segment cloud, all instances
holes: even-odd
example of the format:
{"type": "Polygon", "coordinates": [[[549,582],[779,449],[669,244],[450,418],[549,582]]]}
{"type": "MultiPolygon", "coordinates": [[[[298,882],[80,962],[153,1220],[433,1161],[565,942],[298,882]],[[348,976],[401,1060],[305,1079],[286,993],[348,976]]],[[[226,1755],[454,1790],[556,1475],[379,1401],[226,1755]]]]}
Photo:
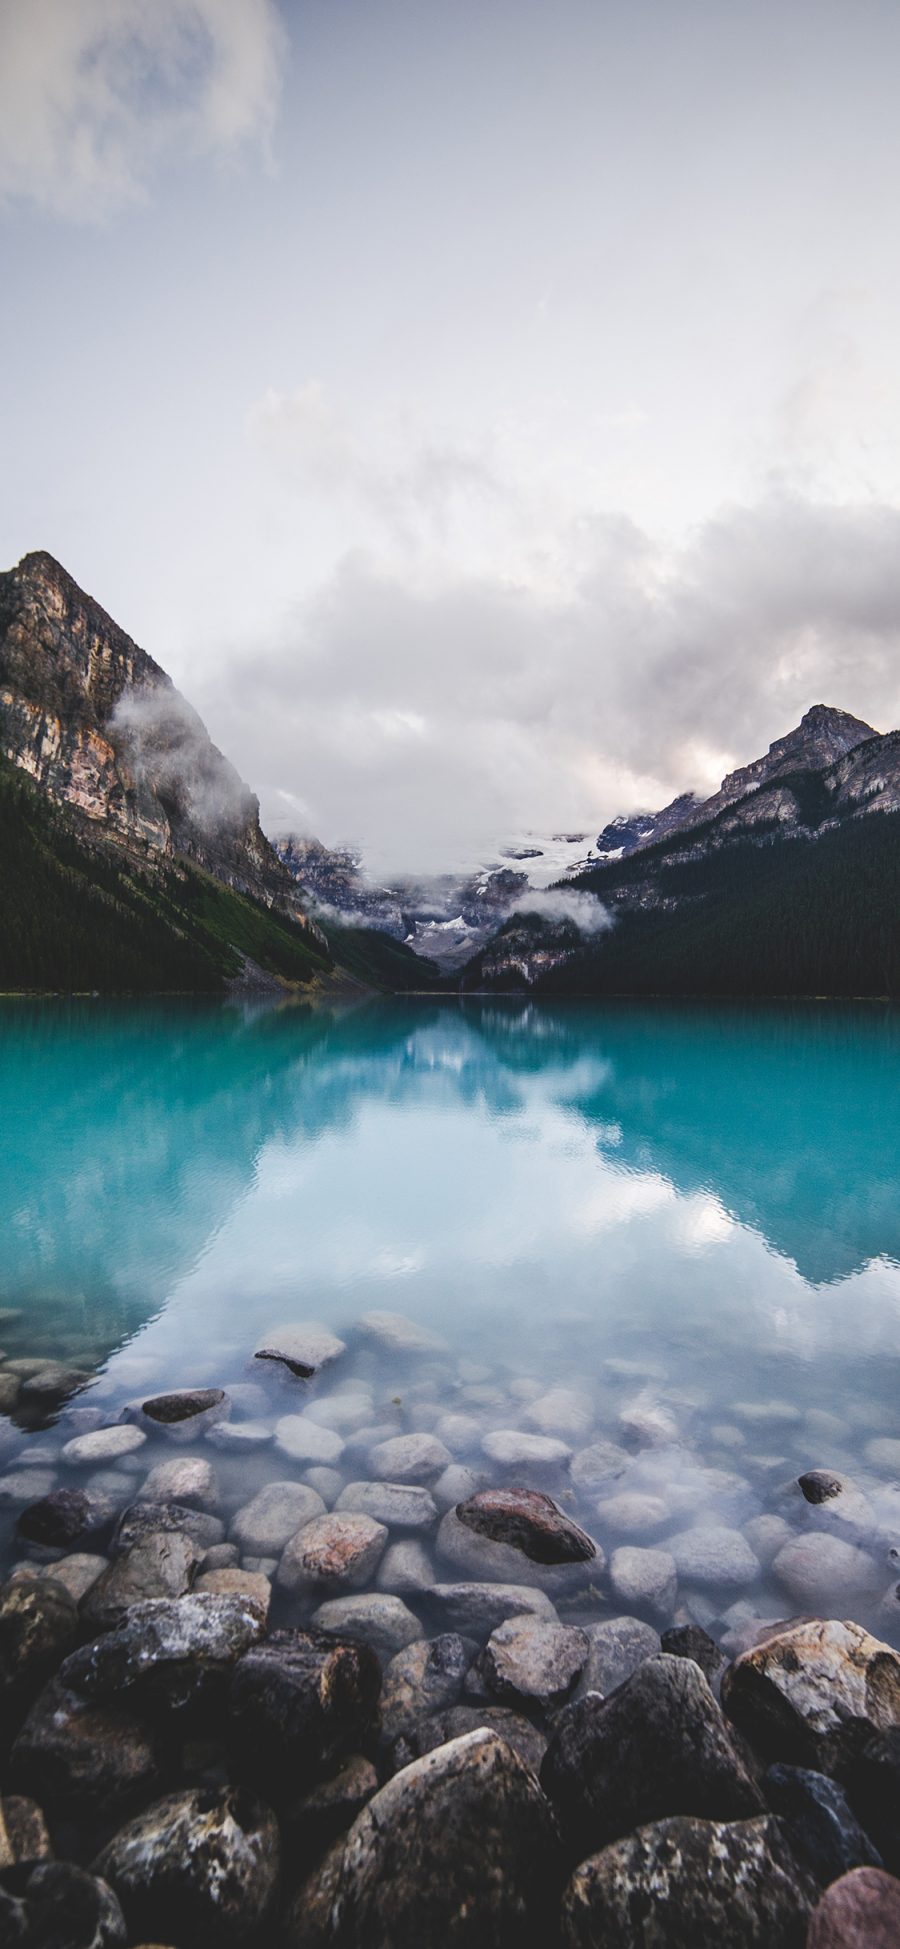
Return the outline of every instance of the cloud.
{"type": "Polygon", "coordinates": [[[283,29],[273,0],[116,0],[6,0],[0,11],[0,200],[25,200],[63,218],[98,221],[143,198],[154,175],[176,156],[229,156],[247,142],[264,142],[272,124],[279,90],[283,29]]]}
{"type": "Polygon", "coordinates": [[[880,504],[843,506],[774,493],[754,506],[724,508],[672,553],[619,515],[594,517],[560,540],[558,554],[575,564],[569,581],[549,595],[521,580],[445,571],[424,580],[399,559],[389,563],[362,549],[344,558],[317,593],[299,604],[275,640],[219,663],[214,686],[197,700],[261,794],[264,821],[284,825],[284,792],[301,796],[322,839],[354,841],[378,873],[453,869],[496,854],[498,844],[520,834],[598,828],[612,813],[660,805],[685,787],[710,792],[730,766],[754,758],[819,700],[849,709],[884,730],[900,723],[900,511],[880,504]]]}
{"type": "Polygon", "coordinates": [[[111,717],[111,728],[122,746],[136,783],[161,800],[170,819],[185,820],[210,840],[231,833],[241,834],[256,813],[256,800],[227,758],[212,744],[198,713],[167,681],[141,689],[124,691],[111,717]]]}
{"type": "Polygon", "coordinates": [[[613,916],[599,900],[590,894],[560,888],[532,891],[517,904],[513,912],[525,915],[534,915],[552,922],[571,922],[583,934],[591,935],[607,931],[614,925],[613,916]]]}

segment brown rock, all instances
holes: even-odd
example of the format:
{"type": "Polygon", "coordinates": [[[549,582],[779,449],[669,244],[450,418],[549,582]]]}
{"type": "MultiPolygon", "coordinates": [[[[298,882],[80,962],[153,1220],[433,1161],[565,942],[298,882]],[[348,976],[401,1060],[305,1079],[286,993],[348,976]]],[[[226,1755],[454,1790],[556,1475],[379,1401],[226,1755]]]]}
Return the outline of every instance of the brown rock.
{"type": "Polygon", "coordinates": [[[853,1870],[831,1884],[813,1912],[807,1936],[807,1949],[896,1949],[900,1939],[900,1882],[880,1869],[861,1867],[853,1870]]]}
{"type": "Polygon", "coordinates": [[[549,1496],[539,1491],[515,1487],[482,1491],[456,1505],[456,1515],[461,1522],[478,1534],[521,1550],[532,1561],[549,1564],[585,1561],[597,1557],[597,1546],[590,1537],[562,1512],[549,1496]]]}
{"type": "Polygon", "coordinates": [[[848,1764],[872,1735],[900,1725],[900,1656],[853,1622],[813,1620],[789,1626],[743,1653],[726,1671],[722,1680],[722,1702],[729,1716],[766,1756],[832,1773],[848,1764]]]}
{"type": "Polygon", "coordinates": [[[338,1514],[334,1512],[314,1519],[289,1540],[283,1551],[277,1575],[279,1587],[291,1591],[306,1586],[319,1586],[335,1591],[356,1590],[370,1580],[382,1555],[388,1536],[387,1528],[363,1514],[338,1514]]]}

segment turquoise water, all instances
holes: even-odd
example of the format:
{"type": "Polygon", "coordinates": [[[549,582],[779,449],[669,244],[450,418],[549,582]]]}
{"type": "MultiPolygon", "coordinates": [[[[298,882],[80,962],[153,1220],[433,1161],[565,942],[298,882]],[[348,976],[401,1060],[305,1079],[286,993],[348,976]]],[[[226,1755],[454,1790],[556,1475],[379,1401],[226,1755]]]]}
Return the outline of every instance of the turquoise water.
{"type": "MultiPolygon", "coordinates": [[[[587,1418],[560,1437],[576,1450],[602,1435],[623,1439],[619,1418],[637,1396],[673,1420],[678,1433],[650,1450],[626,1430],[634,1465],[626,1487],[681,1486],[678,1517],[740,1521],[783,1509],[796,1527],[807,1514],[784,1501],[784,1484],[810,1465],[850,1470],[875,1512],[865,1542],[888,1583],[895,1471],[870,1455],[871,1443],[900,1436],[900,1016],[877,1007],[532,1006],[515,1002],[389,1002],[346,1011],[61,1000],[0,1004],[0,1306],[19,1315],[0,1324],[6,1357],[51,1356],[84,1365],[96,1379],[48,1428],[5,1423],[3,1469],[50,1464],[86,1403],[113,1416],[139,1392],[193,1384],[257,1383],[273,1417],[297,1405],[296,1385],[252,1365],[253,1347],[272,1323],[307,1317],[325,1322],[348,1343],[346,1359],[308,1393],[365,1378],[380,1424],[426,1428],[452,1406],[478,1424],[454,1458],[487,1469],[479,1438],[492,1427],[520,1427],[530,1400],[557,1384],[579,1392],[587,1418]],[[429,1354],[383,1349],[358,1325],[374,1309],[408,1315],[441,1344],[429,1354]]],[[[253,1468],[280,1478],[293,1472],[272,1449],[253,1468]]],[[[559,1480],[579,1508],[597,1534],[595,1509],[559,1480]]],[[[357,1480],[367,1471],[351,1454],[343,1472],[357,1480]]]]}

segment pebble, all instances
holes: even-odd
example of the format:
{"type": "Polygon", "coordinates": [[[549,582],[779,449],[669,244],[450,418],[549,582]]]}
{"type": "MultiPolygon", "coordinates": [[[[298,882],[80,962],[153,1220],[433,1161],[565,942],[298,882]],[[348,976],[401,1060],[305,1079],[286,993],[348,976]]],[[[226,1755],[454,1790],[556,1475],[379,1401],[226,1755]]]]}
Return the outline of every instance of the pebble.
{"type": "Polygon", "coordinates": [[[660,1498],[637,1491],[623,1491],[613,1496],[597,1501],[595,1507],[598,1520],[604,1526],[619,1534],[634,1535],[650,1533],[661,1528],[670,1518],[667,1506],[660,1498]]]}
{"type": "Polygon", "coordinates": [[[641,1447],[654,1447],[670,1445],[678,1440],[679,1430],[674,1416],[657,1400],[649,1396],[640,1396],[622,1409],[618,1417],[618,1426],[625,1437],[641,1447]]]}
{"type": "Polygon", "coordinates": [[[86,1466],[121,1460],[125,1456],[134,1453],[145,1444],[147,1437],[141,1429],[129,1424],[121,1424],[75,1437],[63,1446],[62,1458],[69,1466],[86,1466]]]}
{"type": "Polygon", "coordinates": [[[54,1471],[24,1467],[10,1471],[0,1477],[0,1502],[28,1504],[49,1496],[55,1487],[56,1477],[54,1471]]]}
{"type": "Polygon", "coordinates": [[[219,1486],[210,1462],[194,1457],[179,1458],[157,1464],[150,1470],[139,1493],[139,1500],[164,1501],[175,1501],[202,1511],[214,1512],[220,1500],[219,1486]]]}
{"type": "Polygon", "coordinates": [[[361,1481],[348,1484],[338,1496],[335,1506],[337,1510],[363,1513],[393,1529],[416,1531],[429,1529],[437,1523],[438,1510],[434,1499],[424,1487],[398,1483],[361,1481]]]}
{"type": "Polygon", "coordinates": [[[343,1453],[345,1444],[337,1432],[308,1419],[304,1413],[281,1416],[275,1424],[275,1444],[279,1451],[298,1462],[332,1464],[338,1461],[343,1453]]]}
{"type": "Polygon", "coordinates": [[[794,1538],[782,1547],[774,1559],[772,1569],[777,1580],[801,1610],[831,1614],[852,1610],[855,1605],[878,1597],[883,1583],[883,1572],[867,1552],[830,1534],[816,1531],[794,1538]]]}
{"type": "Polygon", "coordinates": [[[450,1450],[435,1436],[424,1432],[390,1437],[372,1447],[370,1462],[373,1474],[381,1479],[391,1482],[428,1482],[443,1471],[453,1460],[450,1450]]]}
{"type": "Polygon", "coordinates": [[[368,1644],[381,1653],[393,1654],[424,1635],[422,1626],[415,1614],[396,1596],[370,1592],[360,1595],[348,1596],[326,1601],[313,1613],[312,1623],[319,1629],[368,1644]]]}
{"type": "Polygon", "coordinates": [[[326,1465],[315,1465],[305,1470],[304,1481],[315,1490],[328,1506],[332,1506],[344,1485],[344,1477],[339,1471],[326,1465]]]}
{"type": "Polygon", "coordinates": [[[482,1450],[490,1460],[507,1467],[558,1466],[568,1462],[572,1453],[571,1447],[561,1440],[543,1435],[508,1429],[499,1429],[488,1434],[482,1441],[482,1450]]]}
{"type": "Polygon", "coordinates": [[[648,1611],[660,1619],[667,1620],[671,1615],[677,1588],[677,1571],[674,1559],[668,1551],[634,1546],[621,1546],[612,1553],[609,1570],[611,1588],[617,1601],[626,1606],[648,1611]]]}
{"type": "Polygon", "coordinates": [[[738,1531],[715,1525],[689,1529],[667,1539],[667,1548],[674,1560],[679,1576],[687,1582],[715,1590],[748,1584],[756,1580],[760,1573],[760,1564],[743,1535],[738,1531]]]}
{"type": "Polygon", "coordinates": [[[572,1481],[581,1489],[589,1491],[604,1486],[624,1474],[631,1467],[632,1459],[622,1447],[610,1441],[602,1440],[578,1451],[571,1459],[569,1470],[572,1481]]]}
{"type": "Polygon", "coordinates": [[[556,1386],[540,1396],[526,1408],[524,1418],[529,1424],[544,1434],[560,1436],[574,1443],[585,1438],[593,1422],[593,1406],[589,1397],[580,1391],[562,1386],[556,1386]]]}
{"type": "Polygon", "coordinates": [[[744,1527],[745,1538],[761,1564],[767,1567],[785,1544],[790,1541],[794,1533],[789,1525],[783,1518],[773,1514],[764,1514],[748,1520],[744,1527]]]}
{"type": "Polygon", "coordinates": [[[305,1412],[307,1418],[338,1430],[356,1429],[372,1420],[373,1404],[370,1396],[358,1394],[333,1394],[311,1401],[305,1412]]]}
{"type": "Polygon", "coordinates": [[[315,1518],[287,1542],[281,1557],[276,1580],[280,1588],[289,1591],[318,1586],[337,1591],[356,1590],[369,1581],[378,1565],[387,1541],[388,1529],[365,1514],[339,1514],[332,1512],[315,1518]]]}
{"type": "Polygon", "coordinates": [[[230,1538],[246,1554],[266,1556],[280,1552],[291,1537],[306,1523],[325,1514],[325,1503],[312,1487],[292,1481],[272,1481],[260,1489],[251,1501],[240,1508],[233,1517],[230,1527],[230,1538]]]}
{"type": "Polygon", "coordinates": [[[224,1452],[233,1453],[251,1452],[269,1446],[274,1438],[274,1430],[266,1422],[259,1420],[249,1420],[242,1422],[224,1421],[213,1426],[208,1430],[207,1439],[212,1446],[224,1452]]]}
{"type": "Polygon", "coordinates": [[[477,1492],[483,1483],[483,1479],[469,1468],[454,1462],[442,1472],[431,1484],[431,1493],[438,1510],[442,1513],[477,1492]]]}
{"type": "Polygon", "coordinates": [[[405,1538],[387,1546],[376,1573],[376,1584],[379,1590],[398,1594],[423,1592],[431,1588],[435,1580],[434,1564],[429,1554],[420,1542],[413,1538],[405,1538]]]}

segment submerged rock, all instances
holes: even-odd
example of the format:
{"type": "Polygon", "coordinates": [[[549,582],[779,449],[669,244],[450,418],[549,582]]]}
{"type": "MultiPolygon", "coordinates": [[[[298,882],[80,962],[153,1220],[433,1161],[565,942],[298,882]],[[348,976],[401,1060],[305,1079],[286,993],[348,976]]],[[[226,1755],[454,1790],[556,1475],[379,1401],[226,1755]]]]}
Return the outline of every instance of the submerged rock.
{"type": "Polygon", "coordinates": [[[671,1616],[677,1589],[677,1569],[673,1558],[667,1550],[644,1548],[637,1546],[622,1546],[613,1552],[610,1562],[610,1583],[616,1600],[626,1606],[646,1611],[663,1621],[671,1616]]]}
{"type": "Polygon", "coordinates": [[[710,1525],[706,1527],[695,1527],[667,1539],[666,1547],[674,1559],[679,1576],[687,1582],[709,1590],[731,1589],[757,1581],[760,1573],[760,1563],[740,1532],[726,1527],[710,1525]]]}
{"type": "Polygon", "coordinates": [[[438,1518],[437,1505],[427,1489],[420,1486],[379,1481],[361,1481],[348,1484],[339,1495],[335,1505],[336,1511],[361,1513],[393,1529],[419,1531],[434,1527],[438,1518]]]}
{"type": "Polygon", "coordinates": [[[765,1810],[762,1796],[749,1775],[728,1726],[700,1670],[691,1661],[661,1655],[645,1662],[604,1701],[593,1693],[564,1707],[557,1717],[540,1778],[555,1807],[573,1858],[580,1858],[646,1822],[684,1813],[706,1820],[745,1818],[765,1810]]]}
{"type": "Polygon", "coordinates": [[[123,1827],[98,1857],[93,1868],[112,1885],[121,1902],[133,1938],[138,1928],[146,1939],[155,1935],[160,1942],[212,1942],[218,1945],[240,1945],[263,1932],[276,1895],[280,1865],[279,1825],[269,1809],[243,1792],[229,1788],[217,1793],[198,1790],[167,1795],[123,1827]]]}
{"type": "Polygon", "coordinates": [[[345,1842],[332,1921],[344,1949],[372,1949],[375,1943],[415,1944],[417,1949],[446,1949],[447,1944],[464,1941],[511,1949],[524,1941],[550,1941],[559,1872],[552,1817],[532,1774],[496,1734],[479,1729],[435,1750],[401,1771],[374,1796],[352,1827],[345,1842]]]}
{"type": "Polygon", "coordinates": [[[320,1368],[330,1364],[346,1351],[345,1343],[339,1339],[322,1323],[310,1320],[282,1324],[269,1329],[260,1341],[255,1353],[255,1358],[280,1363],[296,1377],[307,1378],[320,1368]]]}
{"type": "Polygon", "coordinates": [[[277,1583],[282,1589],[293,1591],[306,1587],[340,1592],[357,1589],[369,1582],[383,1553],[388,1537],[387,1529],[367,1515],[331,1512],[316,1518],[301,1529],[285,1545],[277,1573],[277,1583]]]}
{"type": "Polygon", "coordinates": [[[373,1647],[390,1656],[424,1635],[420,1621],[399,1597],[374,1592],[331,1599],[321,1605],[313,1614],[312,1622],[319,1630],[345,1636],[373,1647]]]}
{"type": "Polygon", "coordinates": [[[648,1825],[584,1861],[574,1873],[564,1896],[562,1916],[563,1949],[593,1949],[600,1943],[650,1949],[752,1949],[799,1949],[816,1891],[793,1860],[780,1823],[770,1816],[732,1822],[676,1817],[648,1825]]]}
{"type": "Polygon", "coordinates": [[[141,1419],[151,1433],[160,1434],[179,1442],[193,1441],[215,1424],[227,1418],[231,1410],[231,1402],[222,1388],[182,1389],[146,1399],[141,1404],[141,1419]]]}
{"type": "Polygon", "coordinates": [[[217,1517],[173,1503],[148,1502],[132,1503],[121,1513],[111,1540],[110,1553],[113,1557],[125,1555],[149,1536],[164,1533],[187,1536],[201,1554],[221,1543],[224,1537],[224,1525],[217,1517]]]}
{"type": "Polygon", "coordinates": [[[388,1546],[378,1568],[376,1579],[377,1588],[382,1591],[396,1594],[413,1593],[420,1594],[430,1589],[435,1582],[435,1571],[431,1557],[420,1541],[414,1538],[405,1538],[388,1546]]]}
{"type": "Polygon", "coordinates": [[[370,1459],[373,1474],[386,1481],[399,1483],[416,1482],[427,1483],[442,1472],[454,1459],[444,1444],[431,1434],[419,1432],[405,1435],[394,1436],[376,1444],[372,1449],[370,1459]]]}
{"type": "Polygon", "coordinates": [[[446,1343],[440,1337],[402,1313],[375,1310],[364,1314],[358,1323],[359,1330],[390,1350],[404,1353],[436,1351],[444,1350],[446,1343]]]}
{"type": "Polygon", "coordinates": [[[578,1488],[588,1491],[603,1487],[622,1476],[632,1466],[632,1459],[622,1447],[608,1440],[601,1440],[577,1452],[572,1458],[569,1468],[571,1478],[578,1488]]]}
{"type": "Polygon", "coordinates": [[[571,1447],[557,1438],[525,1431],[504,1428],[492,1431],[482,1440],[482,1450],[489,1459],[504,1466],[517,1467],[561,1466],[571,1458],[571,1447]]]}
{"type": "Polygon", "coordinates": [[[326,1513],[323,1498],[310,1486],[292,1481],[273,1481],[266,1484],[251,1500],[237,1511],[231,1522],[230,1536],[245,1555],[265,1556],[280,1553],[289,1539],[305,1525],[326,1513]]]}
{"type": "Polygon", "coordinates": [[[111,1498],[93,1494],[81,1488],[56,1490],[24,1509],[17,1522],[18,1534],[26,1540],[50,1546],[64,1547],[100,1532],[111,1523],[115,1515],[115,1504],[111,1498]]]}
{"type": "Polygon", "coordinates": [[[446,1628],[456,1629],[482,1640],[507,1618],[526,1614],[556,1620],[556,1610],[549,1596],[541,1590],[511,1583],[458,1582],[432,1585],[426,1594],[430,1611],[435,1613],[446,1628]]]}
{"type": "Polygon", "coordinates": [[[214,1512],[220,1500],[219,1486],[213,1469],[209,1461],[192,1456],[161,1462],[149,1471],[139,1495],[139,1499],[166,1503],[171,1501],[209,1513],[214,1512]]]}
{"type": "MultiPolygon", "coordinates": [[[[523,1488],[485,1490],[458,1504],[455,1512],[458,1520],[478,1534],[521,1550],[530,1560],[546,1564],[586,1561],[598,1557],[597,1544],[564,1513],[547,1494],[523,1488]]],[[[605,1567],[601,1552],[598,1571],[605,1567]]]]}
{"type": "Polygon", "coordinates": [[[144,1431],[132,1425],[119,1424],[77,1436],[65,1443],[61,1452],[63,1461],[73,1467],[94,1466],[117,1460],[124,1456],[131,1454],[144,1445],[146,1438],[144,1431]]]}
{"type": "Polygon", "coordinates": [[[768,1758],[809,1766],[830,1774],[852,1760],[872,1734],[900,1725],[900,1656],[853,1622],[811,1620],[784,1628],[738,1657],[723,1676],[722,1699],[728,1714],[768,1758]]]}
{"type": "Polygon", "coordinates": [[[875,1598],[880,1592],[884,1577],[874,1559],[865,1551],[833,1535],[815,1531],[794,1538],[783,1546],[774,1559],[772,1567],[775,1576],[794,1602],[804,1611],[833,1613],[836,1608],[850,1609],[875,1598]]]}
{"type": "Polygon", "coordinates": [[[452,1508],[441,1519],[436,1538],[437,1557],[471,1578],[548,1589],[566,1588],[584,1578],[583,1566],[568,1564],[558,1566],[534,1564],[517,1548],[479,1534],[460,1521],[452,1508]]]}
{"type": "Polygon", "coordinates": [[[303,1414],[293,1414],[280,1417],[275,1426],[275,1444],[278,1450],[296,1462],[331,1465],[339,1460],[344,1451],[345,1443],[338,1433],[303,1414]]]}

